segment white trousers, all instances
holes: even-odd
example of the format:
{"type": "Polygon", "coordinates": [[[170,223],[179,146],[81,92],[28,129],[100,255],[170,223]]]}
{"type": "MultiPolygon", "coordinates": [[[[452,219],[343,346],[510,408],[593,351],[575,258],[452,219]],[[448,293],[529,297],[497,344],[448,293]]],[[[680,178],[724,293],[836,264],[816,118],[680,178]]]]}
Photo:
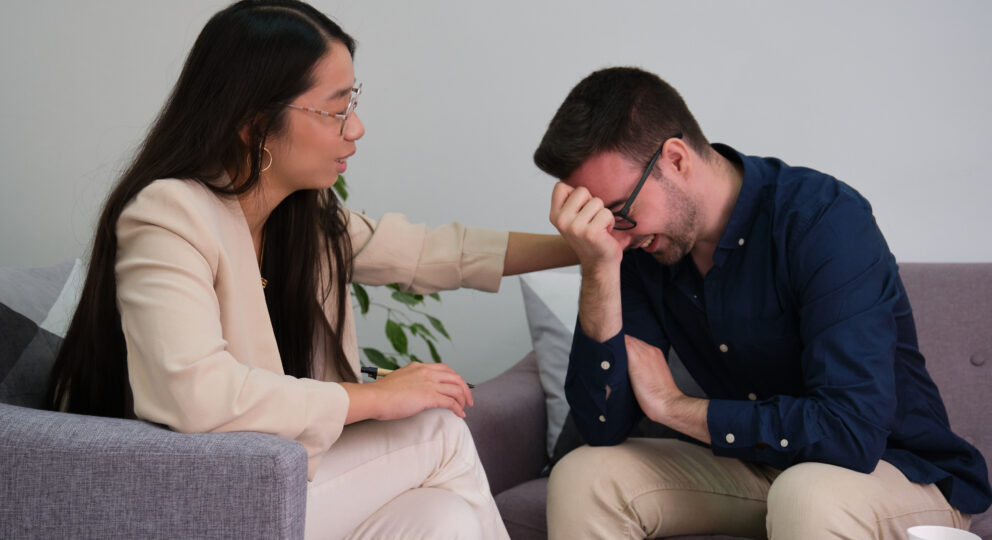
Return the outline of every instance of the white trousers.
{"type": "Polygon", "coordinates": [[[367,421],[349,425],[323,458],[314,478],[308,485],[305,539],[429,539],[507,539],[508,535],[489,489],[488,482],[466,424],[447,409],[431,409],[405,419],[390,421],[367,421]]]}

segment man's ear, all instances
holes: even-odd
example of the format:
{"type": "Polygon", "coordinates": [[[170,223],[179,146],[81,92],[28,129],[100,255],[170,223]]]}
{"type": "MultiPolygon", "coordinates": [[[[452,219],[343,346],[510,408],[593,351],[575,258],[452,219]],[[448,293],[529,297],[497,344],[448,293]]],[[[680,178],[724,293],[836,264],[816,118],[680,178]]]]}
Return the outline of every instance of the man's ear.
{"type": "Polygon", "coordinates": [[[667,140],[664,144],[660,160],[662,163],[662,171],[671,175],[684,178],[688,176],[692,165],[692,156],[688,146],[683,139],[674,137],[667,140]]]}

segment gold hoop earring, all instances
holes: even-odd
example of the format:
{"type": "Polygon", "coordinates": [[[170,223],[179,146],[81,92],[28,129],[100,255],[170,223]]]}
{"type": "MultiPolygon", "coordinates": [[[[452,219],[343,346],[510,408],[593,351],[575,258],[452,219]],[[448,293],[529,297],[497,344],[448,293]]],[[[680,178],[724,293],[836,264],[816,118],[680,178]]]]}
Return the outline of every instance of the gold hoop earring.
{"type": "Polygon", "coordinates": [[[268,164],[263,166],[260,170],[260,172],[264,172],[268,170],[271,166],[273,162],[273,158],[271,152],[265,147],[263,147],[263,151],[269,158],[269,162],[268,164]]]}

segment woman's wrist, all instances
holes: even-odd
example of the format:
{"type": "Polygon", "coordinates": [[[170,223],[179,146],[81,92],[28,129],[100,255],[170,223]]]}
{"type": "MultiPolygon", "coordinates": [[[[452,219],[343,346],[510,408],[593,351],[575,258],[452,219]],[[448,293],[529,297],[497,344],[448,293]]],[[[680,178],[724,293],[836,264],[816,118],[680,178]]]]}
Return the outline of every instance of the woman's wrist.
{"type": "Polygon", "coordinates": [[[376,383],[354,383],[342,382],[341,385],[347,393],[349,398],[349,405],[348,412],[346,416],[345,424],[349,424],[369,419],[377,419],[381,417],[381,405],[382,401],[378,397],[378,389],[376,383]]]}

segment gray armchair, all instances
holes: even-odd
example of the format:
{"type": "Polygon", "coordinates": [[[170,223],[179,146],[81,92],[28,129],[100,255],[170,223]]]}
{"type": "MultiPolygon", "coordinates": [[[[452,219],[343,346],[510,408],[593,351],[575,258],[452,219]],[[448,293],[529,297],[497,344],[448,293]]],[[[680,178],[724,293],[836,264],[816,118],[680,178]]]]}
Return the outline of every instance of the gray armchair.
{"type": "Polygon", "coordinates": [[[303,538],[306,501],[307,456],[302,446],[294,441],[259,433],[181,434],[145,422],[50,412],[0,403],[0,524],[0,538],[303,538]]]}
{"type": "Polygon", "coordinates": [[[181,434],[146,422],[40,411],[48,375],[60,342],[59,335],[75,305],[74,291],[82,275],[79,262],[71,262],[39,269],[0,269],[0,539],[48,538],[303,538],[306,503],[307,457],[304,448],[294,441],[259,433],[181,434]]]}

